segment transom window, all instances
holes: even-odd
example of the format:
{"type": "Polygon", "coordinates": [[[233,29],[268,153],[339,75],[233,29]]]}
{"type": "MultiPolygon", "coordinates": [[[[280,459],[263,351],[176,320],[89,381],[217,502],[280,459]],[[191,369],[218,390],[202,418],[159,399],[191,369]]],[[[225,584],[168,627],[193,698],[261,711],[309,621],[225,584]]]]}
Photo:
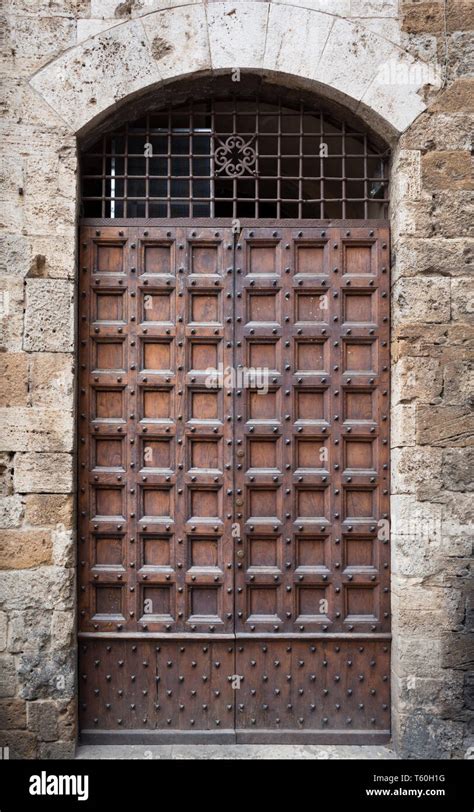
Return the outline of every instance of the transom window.
{"type": "Polygon", "coordinates": [[[184,218],[195,217],[333,219],[355,219],[386,218],[388,205],[387,153],[378,151],[365,132],[333,119],[328,113],[302,103],[294,108],[280,102],[271,104],[253,96],[248,98],[214,99],[153,112],[103,136],[81,156],[82,180],[82,215],[93,218],[184,218]]]}

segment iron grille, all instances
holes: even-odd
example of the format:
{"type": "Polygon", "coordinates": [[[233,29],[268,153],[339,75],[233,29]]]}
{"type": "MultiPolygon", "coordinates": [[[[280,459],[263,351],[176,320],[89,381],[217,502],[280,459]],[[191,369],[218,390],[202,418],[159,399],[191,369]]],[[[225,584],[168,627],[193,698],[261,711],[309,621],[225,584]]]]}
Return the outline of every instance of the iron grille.
{"type": "Polygon", "coordinates": [[[387,152],[380,152],[370,141],[368,134],[333,118],[326,112],[302,103],[294,109],[281,102],[270,104],[255,97],[212,100],[152,112],[102,137],[81,156],[82,182],[82,216],[95,218],[163,218],[196,217],[332,219],[385,219],[388,207],[387,152]]]}

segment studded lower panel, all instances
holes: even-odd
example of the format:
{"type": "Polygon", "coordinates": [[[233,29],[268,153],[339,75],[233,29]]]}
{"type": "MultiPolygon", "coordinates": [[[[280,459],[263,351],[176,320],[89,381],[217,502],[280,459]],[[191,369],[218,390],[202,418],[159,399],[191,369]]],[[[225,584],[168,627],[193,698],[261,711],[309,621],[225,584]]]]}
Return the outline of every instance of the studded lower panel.
{"type": "Polygon", "coordinates": [[[179,740],[181,734],[203,733],[219,735],[235,731],[237,740],[256,741],[288,741],[312,738],[316,741],[366,741],[388,736],[390,727],[389,644],[388,640],[232,639],[211,641],[108,639],[81,639],[80,646],[80,725],[84,734],[133,731],[147,736],[155,731],[158,740],[179,740]]]}

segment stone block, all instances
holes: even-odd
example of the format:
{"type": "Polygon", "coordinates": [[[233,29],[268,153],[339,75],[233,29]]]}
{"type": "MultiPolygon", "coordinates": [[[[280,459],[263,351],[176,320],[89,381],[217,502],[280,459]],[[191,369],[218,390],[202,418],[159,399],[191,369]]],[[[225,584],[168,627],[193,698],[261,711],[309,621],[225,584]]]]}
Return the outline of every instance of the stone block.
{"type": "Polygon", "coordinates": [[[57,525],[52,533],[53,543],[53,561],[55,565],[67,567],[73,567],[75,564],[75,542],[73,531],[64,527],[63,525],[57,525]]]}
{"type": "Polygon", "coordinates": [[[14,406],[28,406],[28,359],[25,353],[2,353],[0,356],[0,404],[5,407],[14,406]]]}
{"type": "Polygon", "coordinates": [[[11,496],[0,496],[0,528],[14,528],[20,526],[24,512],[24,506],[22,497],[18,494],[11,496]]]}
{"type": "Polygon", "coordinates": [[[394,326],[403,321],[431,323],[444,323],[450,321],[450,281],[443,278],[436,277],[428,279],[420,278],[401,279],[394,285],[394,326]]]}
{"type": "Polygon", "coordinates": [[[18,493],[71,493],[73,486],[73,460],[72,455],[64,453],[17,453],[15,461],[14,481],[15,489],[18,493]]]}
{"type": "Polygon", "coordinates": [[[463,749],[463,723],[440,719],[425,711],[421,708],[415,707],[407,714],[396,714],[397,724],[394,733],[394,743],[400,758],[405,759],[448,759],[462,757],[463,749]]]}
{"type": "Polygon", "coordinates": [[[6,731],[0,731],[0,748],[9,747],[9,759],[25,759],[32,760],[37,758],[38,752],[37,740],[35,735],[27,731],[18,731],[8,730],[6,731]]]}
{"type": "Polygon", "coordinates": [[[54,649],[61,649],[73,647],[75,640],[75,619],[74,614],[70,611],[54,611],[52,616],[51,633],[51,644],[54,649]]]}
{"type": "Polygon", "coordinates": [[[27,274],[29,267],[29,241],[24,235],[18,234],[5,234],[0,237],[0,271],[2,276],[8,276],[12,277],[16,276],[23,277],[27,274]]]}
{"type": "Polygon", "coordinates": [[[268,5],[264,3],[256,3],[243,0],[238,4],[227,2],[219,2],[208,5],[207,16],[212,68],[217,69],[240,67],[261,67],[263,62],[268,15],[268,5]]]}
{"type": "Polygon", "coordinates": [[[42,699],[66,701],[72,699],[76,693],[76,662],[75,651],[70,651],[27,653],[21,656],[19,668],[20,696],[25,699],[31,700],[42,699]]]}
{"type": "Polygon", "coordinates": [[[17,676],[14,657],[4,654],[0,656],[0,697],[4,698],[15,696],[17,687],[17,676]]]}
{"type": "Polygon", "coordinates": [[[443,236],[447,238],[472,237],[473,233],[472,225],[474,218],[474,205],[472,192],[464,190],[454,191],[440,191],[432,194],[431,224],[433,236],[443,236]]]}
{"type": "Polygon", "coordinates": [[[435,112],[439,111],[447,113],[474,112],[474,78],[468,77],[462,77],[457,79],[438,95],[436,99],[430,106],[430,112],[435,112]]]}
{"type": "Polygon", "coordinates": [[[442,451],[441,477],[444,488],[449,491],[458,491],[465,492],[474,490],[474,448],[450,448],[442,451]]]}
{"type": "MultiPolygon", "coordinates": [[[[391,410],[391,448],[410,446],[415,446],[415,403],[404,404],[395,402],[391,410]]],[[[398,392],[394,392],[397,402],[399,398],[398,392]]]]}
{"type": "Polygon", "coordinates": [[[264,65],[272,69],[282,71],[290,74],[311,77],[316,77],[317,66],[334,19],[328,15],[316,14],[308,8],[296,8],[291,11],[292,25],[288,26],[288,6],[272,5],[270,7],[267,35],[265,44],[264,65]]]}
{"type": "Polygon", "coordinates": [[[7,613],[0,611],[0,651],[4,651],[7,646],[8,619],[7,613]]]}
{"type": "MultiPolygon", "coordinates": [[[[208,37],[206,14],[206,9],[201,5],[194,4],[172,9],[144,16],[142,20],[143,28],[150,44],[150,54],[163,80],[180,74],[184,74],[211,69],[210,43],[208,37]]],[[[221,24],[226,24],[224,19],[221,24]]]]}
{"type": "Polygon", "coordinates": [[[442,458],[442,450],[437,448],[419,447],[411,448],[393,449],[391,462],[393,487],[392,494],[414,494],[418,500],[434,500],[439,494],[443,486],[443,481],[441,472],[442,458]]]}
{"type": "Polygon", "coordinates": [[[471,359],[462,360],[455,358],[451,360],[446,359],[444,367],[444,379],[443,402],[446,405],[467,405],[472,404],[474,388],[474,366],[471,359]]]}
{"type": "Polygon", "coordinates": [[[474,320],[474,287],[471,275],[451,280],[451,293],[452,315],[453,320],[464,320],[472,323],[474,320]]]}
{"type": "Polygon", "coordinates": [[[60,353],[32,353],[29,357],[29,372],[31,404],[35,406],[43,406],[56,409],[62,407],[70,411],[74,406],[74,379],[72,354],[60,353]]]}
{"type": "Polygon", "coordinates": [[[39,758],[47,760],[69,760],[74,759],[76,748],[76,741],[57,741],[55,742],[47,742],[39,744],[39,758]]]}
{"type": "Polygon", "coordinates": [[[17,353],[23,351],[23,323],[24,291],[23,280],[10,276],[0,276],[0,352],[8,352],[17,353]]]}
{"type": "Polygon", "coordinates": [[[14,15],[9,15],[8,38],[9,47],[14,49],[16,67],[23,75],[29,75],[75,43],[75,21],[71,18],[59,16],[50,16],[26,17],[14,15]]]}
{"type": "Polygon", "coordinates": [[[446,28],[449,33],[456,31],[470,31],[474,30],[474,6],[471,0],[448,0],[446,8],[446,28]]]}
{"type": "MultiPolygon", "coordinates": [[[[463,239],[446,239],[442,238],[420,239],[409,237],[403,237],[398,240],[395,248],[392,269],[392,277],[393,283],[402,277],[409,277],[418,275],[435,276],[466,276],[471,273],[474,260],[474,241],[467,238],[463,239]]],[[[459,288],[452,285],[451,289],[453,298],[453,318],[455,318],[457,303],[455,299],[459,288]]],[[[464,279],[459,284],[464,287],[463,294],[466,294],[464,279]]],[[[460,309],[463,304],[459,303],[460,309]]]]}
{"type": "Polygon", "coordinates": [[[26,569],[39,566],[43,564],[50,564],[52,560],[52,544],[51,531],[47,529],[34,529],[26,528],[19,530],[3,530],[0,542],[0,569],[26,569]]]}
{"type": "Polygon", "coordinates": [[[470,151],[464,150],[440,150],[426,153],[422,159],[422,172],[424,189],[435,190],[472,189],[473,185],[472,174],[472,160],[470,151]]]}
{"type": "MultiPolygon", "coordinates": [[[[28,267],[26,275],[30,278],[51,278],[75,280],[76,268],[75,252],[76,248],[76,241],[74,233],[60,237],[54,234],[34,234],[29,238],[30,250],[28,267]]],[[[71,173],[75,170],[72,166],[71,173]]]]}
{"type": "Polygon", "coordinates": [[[73,523],[74,504],[72,495],[58,494],[35,494],[26,494],[25,501],[25,520],[29,525],[40,526],[53,526],[58,524],[62,524],[67,528],[71,528],[73,523]]]}
{"type": "Polygon", "coordinates": [[[0,453],[0,494],[3,496],[9,496],[13,495],[14,456],[14,453],[0,453]]]}
{"type": "Polygon", "coordinates": [[[51,610],[45,610],[39,614],[36,610],[26,609],[23,611],[11,611],[9,620],[8,651],[14,654],[29,652],[35,653],[50,646],[51,637],[52,614],[51,610]]]}
{"type": "Polygon", "coordinates": [[[74,588],[74,571],[65,569],[61,567],[44,567],[15,571],[5,571],[0,581],[0,603],[5,611],[23,611],[31,609],[41,612],[52,610],[59,611],[73,608],[75,599],[74,588]]]}
{"type": "Polygon", "coordinates": [[[27,726],[30,731],[36,734],[39,740],[45,742],[55,741],[58,737],[58,708],[56,703],[48,700],[42,701],[30,701],[27,705],[27,726]]]}
{"type": "Polygon", "coordinates": [[[73,421],[71,413],[59,410],[48,409],[40,407],[34,408],[19,407],[0,409],[0,451],[49,452],[71,452],[73,448],[73,421]]]}
{"type": "Polygon", "coordinates": [[[473,445],[474,419],[474,414],[470,406],[434,406],[416,405],[416,439],[419,444],[446,447],[453,446],[455,447],[473,445]]]}
{"type": "Polygon", "coordinates": [[[402,0],[400,10],[401,16],[402,30],[408,33],[423,34],[441,34],[444,29],[444,10],[442,0],[431,0],[428,2],[417,2],[413,0],[402,0]]]}
{"type": "Polygon", "coordinates": [[[431,403],[440,397],[443,385],[443,369],[438,358],[413,357],[405,356],[397,361],[393,369],[392,386],[393,402],[408,403],[415,400],[419,402],[431,403]]]}
{"type": "Polygon", "coordinates": [[[8,698],[0,700],[0,730],[4,731],[12,729],[26,729],[26,703],[24,700],[8,698]]]}
{"type": "Polygon", "coordinates": [[[74,329],[73,286],[68,282],[63,280],[31,279],[27,281],[24,347],[27,351],[46,352],[65,352],[72,351],[74,347],[74,329]]]}

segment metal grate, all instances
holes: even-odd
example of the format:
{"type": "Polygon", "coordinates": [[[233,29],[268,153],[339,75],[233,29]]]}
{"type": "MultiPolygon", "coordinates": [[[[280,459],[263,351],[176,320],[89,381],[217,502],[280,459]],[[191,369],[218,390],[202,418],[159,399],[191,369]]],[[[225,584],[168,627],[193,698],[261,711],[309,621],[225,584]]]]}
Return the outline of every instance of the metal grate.
{"type": "Polygon", "coordinates": [[[103,136],[81,156],[82,182],[82,216],[94,218],[163,218],[196,217],[332,219],[379,219],[388,217],[388,154],[378,151],[371,143],[367,134],[334,119],[325,112],[302,103],[293,109],[281,103],[269,104],[254,96],[246,99],[215,99],[153,112],[103,136]]]}

